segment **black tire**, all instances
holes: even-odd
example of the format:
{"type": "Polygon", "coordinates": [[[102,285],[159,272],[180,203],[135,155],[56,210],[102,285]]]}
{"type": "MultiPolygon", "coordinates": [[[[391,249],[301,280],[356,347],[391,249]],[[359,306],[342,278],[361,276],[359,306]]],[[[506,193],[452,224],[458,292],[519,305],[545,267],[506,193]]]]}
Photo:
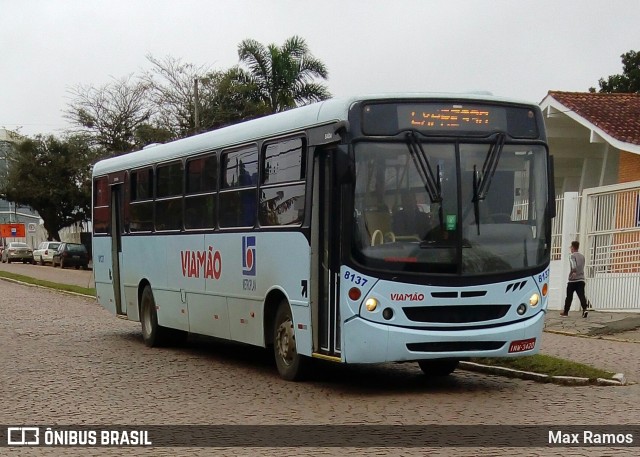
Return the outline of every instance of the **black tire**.
{"type": "Polygon", "coordinates": [[[278,371],[281,377],[288,381],[300,381],[306,376],[310,362],[308,358],[297,353],[294,328],[291,310],[287,301],[283,300],[278,307],[274,321],[273,334],[274,339],[273,343],[274,355],[278,371]]]}
{"type": "Polygon", "coordinates": [[[158,347],[168,345],[171,334],[170,329],[158,325],[156,306],[151,286],[147,285],[144,289],[141,297],[140,314],[140,318],[143,340],[146,346],[151,347],[158,347]]]}
{"type": "Polygon", "coordinates": [[[449,359],[436,359],[434,360],[422,360],[417,362],[419,366],[425,375],[432,377],[441,377],[450,375],[457,367],[460,361],[449,359]]]}

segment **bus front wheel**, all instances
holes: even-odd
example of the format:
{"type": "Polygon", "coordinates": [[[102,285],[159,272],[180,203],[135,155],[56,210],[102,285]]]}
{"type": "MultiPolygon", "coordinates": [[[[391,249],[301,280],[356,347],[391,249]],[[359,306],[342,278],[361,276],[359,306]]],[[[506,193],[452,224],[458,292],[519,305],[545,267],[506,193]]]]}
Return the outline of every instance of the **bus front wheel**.
{"type": "Polygon", "coordinates": [[[274,322],[274,340],[273,344],[275,359],[278,371],[282,378],[289,381],[299,381],[304,377],[309,360],[304,356],[298,354],[296,344],[295,333],[291,311],[288,302],[284,300],[279,305],[274,322]]]}
{"type": "Polygon", "coordinates": [[[419,366],[425,375],[435,377],[449,376],[457,367],[460,361],[447,359],[441,360],[436,359],[434,360],[421,360],[417,362],[419,366]]]}

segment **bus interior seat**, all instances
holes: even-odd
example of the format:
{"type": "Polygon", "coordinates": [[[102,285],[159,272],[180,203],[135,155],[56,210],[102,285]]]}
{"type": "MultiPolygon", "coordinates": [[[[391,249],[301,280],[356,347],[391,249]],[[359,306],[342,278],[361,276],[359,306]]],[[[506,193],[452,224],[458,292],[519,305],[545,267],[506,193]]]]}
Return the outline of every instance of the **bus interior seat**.
{"type": "Polygon", "coordinates": [[[392,236],[392,228],[391,213],[384,203],[377,201],[370,200],[365,207],[363,214],[367,233],[373,245],[375,236],[378,240],[387,236],[392,236]]]}

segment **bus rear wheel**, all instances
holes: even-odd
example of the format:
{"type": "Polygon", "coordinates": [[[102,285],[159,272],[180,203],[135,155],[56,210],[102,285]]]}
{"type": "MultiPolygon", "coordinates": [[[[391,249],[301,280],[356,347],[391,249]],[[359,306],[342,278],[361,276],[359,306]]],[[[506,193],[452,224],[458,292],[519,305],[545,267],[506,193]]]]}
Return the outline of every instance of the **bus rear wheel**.
{"type": "Polygon", "coordinates": [[[291,310],[287,301],[283,300],[280,304],[277,310],[274,322],[274,340],[273,345],[276,364],[279,373],[282,378],[289,381],[298,381],[303,379],[306,373],[308,367],[309,361],[307,357],[298,354],[296,344],[295,333],[291,310]]]}
{"type": "Polygon", "coordinates": [[[459,363],[459,360],[443,359],[437,359],[433,360],[421,360],[417,362],[419,366],[425,375],[433,377],[441,377],[450,375],[457,367],[459,363]]]}
{"type": "Polygon", "coordinates": [[[148,284],[143,291],[141,299],[141,308],[140,317],[143,339],[146,346],[151,347],[155,347],[162,346],[168,343],[169,337],[169,329],[158,325],[156,306],[151,287],[148,284]]]}

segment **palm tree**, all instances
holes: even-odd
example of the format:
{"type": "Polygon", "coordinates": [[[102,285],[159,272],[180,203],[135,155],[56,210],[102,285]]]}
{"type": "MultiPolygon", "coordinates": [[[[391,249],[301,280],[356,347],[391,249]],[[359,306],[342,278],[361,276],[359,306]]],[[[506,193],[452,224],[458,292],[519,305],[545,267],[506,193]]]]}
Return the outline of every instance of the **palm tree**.
{"type": "Polygon", "coordinates": [[[311,55],[304,39],[294,36],[285,41],[281,48],[272,43],[266,47],[254,39],[248,39],[241,42],[238,47],[239,60],[248,67],[248,71],[242,71],[246,83],[253,87],[253,98],[265,105],[267,111],[273,113],[283,111],[301,105],[327,99],[331,96],[326,87],[322,84],[314,82],[314,78],[328,79],[328,71],[322,62],[311,55]]]}

